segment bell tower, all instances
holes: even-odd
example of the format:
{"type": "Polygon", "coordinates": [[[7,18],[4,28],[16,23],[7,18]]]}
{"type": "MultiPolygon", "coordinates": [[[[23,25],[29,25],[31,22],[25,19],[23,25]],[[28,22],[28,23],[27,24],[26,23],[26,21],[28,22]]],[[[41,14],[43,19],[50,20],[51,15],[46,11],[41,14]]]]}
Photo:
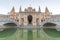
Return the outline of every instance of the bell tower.
{"type": "Polygon", "coordinates": [[[50,13],[47,7],[45,9],[45,16],[44,14],[45,18],[50,18],[50,13]]]}
{"type": "Polygon", "coordinates": [[[10,18],[14,18],[15,14],[15,8],[13,7],[10,12],[10,18]]]}

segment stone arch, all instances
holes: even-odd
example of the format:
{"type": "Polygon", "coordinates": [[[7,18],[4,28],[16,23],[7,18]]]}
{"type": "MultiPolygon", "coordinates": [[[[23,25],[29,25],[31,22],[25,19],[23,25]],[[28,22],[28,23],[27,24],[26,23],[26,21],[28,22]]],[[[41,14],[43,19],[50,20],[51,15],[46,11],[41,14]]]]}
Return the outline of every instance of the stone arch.
{"type": "Polygon", "coordinates": [[[59,25],[55,22],[58,21],[51,18],[49,19],[45,19],[42,24],[42,26],[51,26],[49,27],[54,26],[59,25]]]}
{"type": "Polygon", "coordinates": [[[5,38],[6,37],[12,36],[16,32],[17,28],[12,28],[10,25],[15,26],[16,25],[16,27],[17,27],[18,24],[18,22],[15,20],[10,18],[2,18],[2,19],[0,19],[0,22],[2,22],[0,23],[1,25],[0,27],[1,29],[0,29],[0,38],[5,38]],[[10,27],[6,27],[7,25],[10,26],[10,27]],[[13,23],[14,25],[12,25],[13,23]],[[2,23],[2,24],[1,23],[2,23]],[[11,28],[10,28],[11,27],[11,28]]]}
{"type": "Polygon", "coordinates": [[[56,18],[48,18],[50,19],[46,19],[44,20],[42,25],[49,22],[51,23],[58,24],[60,21],[60,19],[56,18]]]}
{"type": "Polygon", "coordinates": [[[2,25],[6,26],[10,26],[11,27],[12,26],[13,27],[18,25],[12,22],[10,24],[9,22],[2,25]]]}
{"type": "Polygon", "coordinates": [[[50,26],[44,26],[42,27],[47,27],[47,28],[43,28],[44,31],[48,36],[57,38],[60,37],[60,32],[58,30],[60,29],[56,29],[56,25],[58,24],[50,22],[48,23],[43,24],[46,25],[46,24],[50,26]],[[48,28],[48,27],[49,27],[50,28],[48,28]],[[56,36],[56,34],[57,34],[57,35],[56,36]]]}
{"type": "Polygon", "coordinates": [[[48,23],[43,24],[43,26],[56,26],[56,24],[51,22],[46,22],[48,23]]]}
{"type": "Polygon", "coordinates": [[[28,18],[28,23],[31,24],[32,24],[32,19],[33,19],[32,15],[28,15],[27,20],[28,18]]]}
{"type": "MultiPolygon", "coordinates": [[[[48,36],[57,38],[60,37],[60,32],[58,31],[59,29],[56,29],[57,28],[57,26],[60,26],[58,25],[59,23],[56,22],[60,22],[60,19],[52,18],[51,19],[45,19],[45,21],[42,23],[42,27],[44,24],[50,23],[54,25],[50,25],[50,27],[52,27],[52,26],[56,26],[56,28],[52,29],[52,28],[43,28],[44,31],[48,36]],[[56,35],[56,34],[58,34],[56,35]],[[57,25],[57,26],[56,25],[57,25]]],[[[48,26],[47,26],[48,27],[48,26]]],[[[58,27],[59,28],[59,27],[58,27]]]]}
{"type": "Polygon", "coordinates": [[[52,22],[47,22],[42,25],[44,29],[45,28],[52,29],[56,29],[57,24],[52,22]]]}
{"type": "Polygon", "coordinates": [[[14,25],[17,26],[20,24],[17,22],[17,20],[9,18],[2,18],[1,20],[0,18],[0,22],[5,22],[1,25],[5,26],[9,25],[10,27],[11,25],[14,26],[14,25]],[[13,25],[12,25],[12,24],[13,24],[13,25]]]}

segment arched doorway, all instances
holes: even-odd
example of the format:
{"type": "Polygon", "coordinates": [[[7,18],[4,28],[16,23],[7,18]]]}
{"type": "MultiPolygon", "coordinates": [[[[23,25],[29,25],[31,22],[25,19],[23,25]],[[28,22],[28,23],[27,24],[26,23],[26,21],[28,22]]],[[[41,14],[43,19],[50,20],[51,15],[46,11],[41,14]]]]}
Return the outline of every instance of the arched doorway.
{"type": "Polygon", "coordinates": [[[32,24],[32,16],[30,14],[28,17],[28,23],[31,24],[32,24]]]}

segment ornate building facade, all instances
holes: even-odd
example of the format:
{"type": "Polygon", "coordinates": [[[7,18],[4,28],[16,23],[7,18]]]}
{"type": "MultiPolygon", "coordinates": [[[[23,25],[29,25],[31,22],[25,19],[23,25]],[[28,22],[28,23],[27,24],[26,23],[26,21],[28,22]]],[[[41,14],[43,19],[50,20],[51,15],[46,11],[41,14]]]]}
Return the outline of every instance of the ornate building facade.
{"type": "Polygon", "coordinates": [[[9,12],[10,14],[10,18],[16,19],[19,23],[21,25],[26,25],[30,24],[35,25],[41,25],[41,21],[42,22],[46,19],[51,18],[51,11],[50,13],[47,7],[45,8],[45,12],[41,12],[40,6],[37,12],[36,9],[35,9],[31,7],[25,8],[24,12],[23,10],[22,12],[21,6],[19,12],[15,12],[15,8],[13,7],[11,11],[9,12]]]}

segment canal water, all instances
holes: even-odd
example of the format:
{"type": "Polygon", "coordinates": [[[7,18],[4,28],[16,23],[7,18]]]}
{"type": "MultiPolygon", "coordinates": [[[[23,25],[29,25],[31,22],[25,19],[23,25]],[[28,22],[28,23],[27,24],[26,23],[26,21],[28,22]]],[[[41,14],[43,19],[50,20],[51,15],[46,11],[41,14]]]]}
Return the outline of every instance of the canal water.
{"type": "Polygon", "coordinates": [[[28,37],[27,35],[27,40],[33,40],[33,34],[32,30],[28,30],[28,35],[27,33],[28,37]]]}
{"type": "Polygon", "coordinates": [[[58,31],[55,29],[32,29],[34,30],[30,29],[25,29],[27,30],[23,29],[18,29],[18,30],[14,28],[10,28],[12,29],[5,29],[4,31],[0,31],[0,40],[60,40],[60,31],[58,31]]]}

